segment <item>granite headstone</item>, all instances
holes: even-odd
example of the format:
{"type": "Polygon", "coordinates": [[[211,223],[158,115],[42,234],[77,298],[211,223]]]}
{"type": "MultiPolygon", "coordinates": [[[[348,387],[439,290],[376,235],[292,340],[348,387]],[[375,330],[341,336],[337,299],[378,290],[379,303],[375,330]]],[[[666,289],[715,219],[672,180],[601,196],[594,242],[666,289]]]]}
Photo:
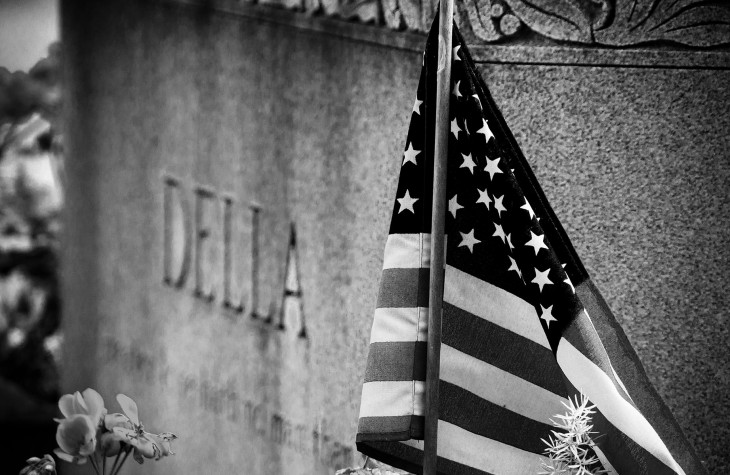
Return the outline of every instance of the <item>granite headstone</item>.
{"type": "MultiPolygon", "coordinates": [[[[361,382],[384,245],[406,131],[421,64],[422,35],[237,2],[64,2],[61,21],[67,68],[67,204],[63,266],[66,391],[97,387],[113,411],[118,391],[136,399],[147,430],[176,432],[175,455],[141,468],[140,473],[328,474],[359,461],[353,445],[361,382]]],[[[576,248],[628,334],[655,385],[714,474],[730,468],[727,449],[730,383],[727,276],[730,248],[729,163],[730,53],[660,48],[617,51],[584,45],[532,46],[530,36],[523,45],[474,46],[481,71],[576,248]]],[[[478,43],[484,32],[464,29],[478,43]]]]}

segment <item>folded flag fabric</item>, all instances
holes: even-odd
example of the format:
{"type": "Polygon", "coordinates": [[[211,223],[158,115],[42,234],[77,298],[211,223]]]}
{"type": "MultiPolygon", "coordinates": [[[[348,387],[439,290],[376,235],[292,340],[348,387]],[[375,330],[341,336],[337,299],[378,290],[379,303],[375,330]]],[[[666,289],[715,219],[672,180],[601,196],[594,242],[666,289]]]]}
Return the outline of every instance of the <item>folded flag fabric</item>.
{"type": "MultiPolygon", "coordinates": [[[[653,475],[706,473],[668,409],[649,382],[633,349],[582,265],[474,65],[458,29],[454,26],[447,177],[446,254],[439,391],[438,472],[445,474],[539,474],[545,443],[554,428],[549,419],[566,411],[562,403],[582,391],[598,409],[593,418],[597,456],[608,473],[653,475]]],[[[385,252],[379,296],[375,310],[360,410],[357,442],[359,451],[411,472],[421,473],[430,259],[430,240],[437,49],[437,20],[428,38],[415,104],[413,108],[385,252]]]]}

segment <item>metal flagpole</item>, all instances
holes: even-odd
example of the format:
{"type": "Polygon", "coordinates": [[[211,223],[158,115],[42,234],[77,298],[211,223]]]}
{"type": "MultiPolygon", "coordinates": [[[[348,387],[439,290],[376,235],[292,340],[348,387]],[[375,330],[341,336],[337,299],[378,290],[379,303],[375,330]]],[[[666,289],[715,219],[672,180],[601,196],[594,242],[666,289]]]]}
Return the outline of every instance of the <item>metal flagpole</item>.
{"type": "Polygon", "coordinates": [[[440,367],[441,323],[444,282],[444,248],[445,234],[444,227],[446,207],[446,173],[449,133],[449,111],[451,68],[453,7],[453,0],[440,0],[436,110],[432,215],[431,228],[431,256],[429,302],[427,366],[426,380],[423,475],[437,475],[437,445],[440,367]]]}

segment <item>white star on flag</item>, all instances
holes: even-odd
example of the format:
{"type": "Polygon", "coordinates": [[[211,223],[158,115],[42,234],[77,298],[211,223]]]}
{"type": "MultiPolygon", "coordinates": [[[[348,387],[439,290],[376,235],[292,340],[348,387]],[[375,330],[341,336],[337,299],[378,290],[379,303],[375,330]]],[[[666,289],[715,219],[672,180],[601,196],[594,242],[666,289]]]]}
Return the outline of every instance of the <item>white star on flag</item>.
{"type": "Polygon", "coordinates": [[[506,235],[506,241],[510,249],[510,250],[514,250],[514,246],[513,245],[511,242],[511,233],[510,233],[506,235]]]}
{"type": "Polygon", "coordinates": [[[480,196],[479,197],[476,202],[477,203],[484,203],[488,210],[490,207],[491,201],[492,201],[488,194],[486,187],[483,191],[478,189],[477,190],[480,196]]]}
{"type": "Polygon", "coordinates": [[[451,134],[452,132],[457,140],[458,140],[458,134],[461,130],[461,129],[458,124],[458,122],[456,118],[454,118],[451,122],[451,134]]]}
{"type": "Polygon", "coordinates": [[[468,168],[471,174],[472,173],[473,175],[473,169],[476,165],[471,156],[471,154],[466,155],[462,154],[462,159],[463,157],[464,163],[459,167],[462,168],[468,168]]]}
{"type": "Polygon", "coordinates": [[[506,240],[506,236],[503,229],[501,225],[494,223],[493,223],[495,227],[495,231],[493,235],[491,236],[496,236],[500,238],[503,242],[503,244],[506,240]]]}
{"type": "Polygon", "coordinates": [[[552,315],[552,310],[553,306],[552,305],[546,308],[544,307],[540,304],[540,305],[542,312],[540,316],[540,319],[544,320],[546,323],[546,325],[549,329],[549,324],[553,321],[558,321],[552,315]]]}
{"type": "Polygon", "coordinates": [[[457,195],[454,195],[449,201],[449,212],[453,215],[454,219],[456,216],[456,212],[464,207],[457,203],[457,195]]]}
{"type": "Polygon", "coordinates": [[[462,97],[462,94],[460,92],[459,87],[460,81],[457,81],[454,86],[452,93],[456,98],[458,98],[462,97]]]}
{"type": "Polygon", "coordinates": [[[506,211],[506,208],[504,207],[502,201],[503,203],[504,196],[499,196],[501,197],[495,197],[494,201],[494,205],[495,209],[498,211],[498,215],[501,219],[501,212],[506,211]]]}
{"type": "Polygon", "coordinates": [[[566,279],[563,280],[563,282],[570,286],[572,293],[575,294],[575,289],[570,279],[566,274],[566,279]]]}
{"type": "Polygon", "coordinates": [[[409,162],[414,163],[412,164],[417,165],[416,156],[421,153],[420,151],[416,150],[413,149],[413,147],[412,143],[410,143],[408,148],[404,153],[404,159],[402,165],[402,166],[409,162]]]}
{"type": "Polygon", "coordinates": [[[544,240],[545,236],[543,235],[538,235],[534,234],[530,229],[531,239],[524,245],[533,247],[536,256],[540,249],[548,249],[548,247],[544,244],[544,240]]]}
{"type": "Polygon", "coordinates": [[[468,233],[460,233],[463,241],[459,245],[459,247],[468,247],[470,253],[473,253],[473,246],[476,244],[481,242],[474,237],[474,230],[472,230],[468,233]]]}
{"type": "Polygon", "coordinates": [[[409,193],[407,189],[403,197],[397,199],[400,205],[400,210],[399,208],[398,214],[405,210],[411,211],[415,214],[414,207],[413,209],[414,203],[420,198],[412,198],[409,193]]]}
{"type": "Polygon", "coordinates": [[[514,271],[517,273],[521,280],[522,280],[522,274],[515,260],[510,256],[507,257],[511,260],[511,264],[508,270],[509,271],[514,271]]]}
{"type": "Polygon", "coordinates": [[[544,285],[550,285],[554,283],[547,277],[550,271],[549,267],[544,271],[540,271],[535,267],[535,278],[531,282],[536,284],[540,287],[540,292],[542,292],[544,285]]]}
{"type": "Polygon", "coordinates": [[[461,59],[458,54],[458,50],[460,49],[461,45],[457,45],[457,46],[453,48],[453,52],[452,55],[454,59],[454,61],[461,61],[461,59]]]}
{"type": "Polygon", "coordinates": [[[531,206],[525,197],[525,204],[520,207],[521,209],[525,209],[528,213],[531,220],[534,216],[534,213],[531,206]]]}
{"type": "Polygon", "coordinates": [[[502,173],[501,169],[499,169],[498,164],[500,160],[500,157],[497,158],[493,160],[487,158],[487,165],[486,165],[484,170],[489,173],[490,177],[490,181],[492,180],[494,175],[498,173],[502,173]]]}
{"type": "Polygon", "coordinates": [[[488,143],[490,139],[494,137],[494,136],[485,119],[482,119],[483,123],[483,127],[476,132],[485,135],[485,141],[488,143]]]}
{"type": "Polygon", "coordinates": [[[413,113],[420,115],[420,107],[423,102],[417,98],[416,99],[413,108],[413,113]]]}

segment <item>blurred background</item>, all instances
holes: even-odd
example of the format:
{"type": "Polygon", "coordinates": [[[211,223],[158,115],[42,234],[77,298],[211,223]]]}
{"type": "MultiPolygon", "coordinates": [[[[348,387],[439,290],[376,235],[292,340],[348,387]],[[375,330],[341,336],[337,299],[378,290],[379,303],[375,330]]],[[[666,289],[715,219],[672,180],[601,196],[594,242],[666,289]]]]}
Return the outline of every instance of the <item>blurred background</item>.
{"type": "Polygon", "coordinates": [[[4,473],[18,473],[25,459],[37,453],[51,453],[55,445],[56,402],[59,396],[59,358],[63,337],[59,330],[60,313],[57,279],[57,260],[60,214],[63,204],[63,147],[58,125],[58,113],[62,98],[60,84],[61,46],[58,40],[58,23],[57,6],[55,0],[0,0],[0,428],[0,457],[4,473]]]}

